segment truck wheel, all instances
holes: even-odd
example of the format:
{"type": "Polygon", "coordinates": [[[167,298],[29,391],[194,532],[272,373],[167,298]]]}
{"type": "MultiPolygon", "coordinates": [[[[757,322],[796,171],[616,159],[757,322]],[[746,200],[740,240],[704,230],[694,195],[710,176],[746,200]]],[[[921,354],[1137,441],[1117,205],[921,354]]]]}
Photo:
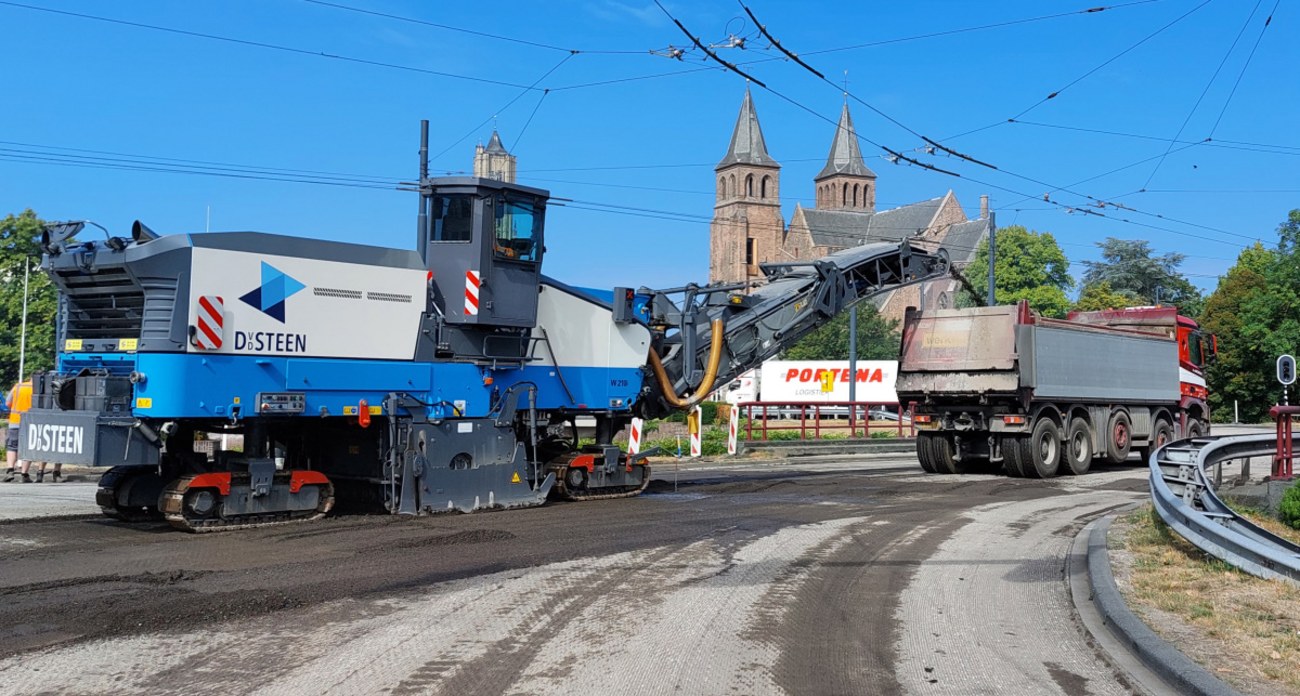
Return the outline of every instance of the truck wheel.
{"type": "Polygon", "coordinates": [[[955,474],[966,473],[967,466],[965,462],[959,462],[954,459],[955,449],[952,435],[945,433],[938,433],[931,439],[931,452],[936,472],[944,474],[955,474]]]}
{"type": "Polygon", "coordinates": [[[1024,448],[1022,443],[1025,438],[1009,435],[1004,435],[1001,440],[1001,446],[1006,474],[1012,477],[1023,478],[1025,474],[1021,464],[1020,458],[1024,448]]]}
{"type": "Polygon", "coordinates": [[[1131,424],[1128,414],[1123,411],[1115,411],[1109,419],[1106,436],[1106,451],[1108,461],[1113,464],[1123,464],[1128,458],[1131,446],[1132,434],[1131,424]]]}
{"type": "Polygon", "coordinates": [[[1050,478],[1057,475],[1060,463],[1062,447],[1060,430],[1050,418],[1042,417],[1035,425],[1030,436],[1021,451],[1021,466],[1025,476],[1035,478],[1050,478]]]}
{"type": "Polygon", "coordinates": [[[1201,437],[1206,434],[1207,430],[1201,421],[1196,419],[1191,419],[1188,424],[1187,431],[1187,438],[1194,438],[1201,437]]]}
{"type": "Polygon", "coordinates": [[[1140,449],[1140,454],[1144,463],[1149,462],[1151,455],[1158,449],[1166,444],[1173,439],[1173,430],[1172,426],[1167,420],[1157,420],[1147,444],[1140,449]]]}
{"type": "Polygon", "coordinates": [[[1066,442],[1065,453],[1065,462],[1069,473],[1075,475],[1083,475],[1089,471],[1093,453],[1093,442],[1091,429],[1087,421],[1081,418],[1071,419],[1066,442]]]}
{"type": "Polygon", "coordinates": [[[933,463],[931,452],[931,441],[934,437],[928,433],[919,433],[916,439],[916,447],[917,457],[922,469],[927,473],[936,473],[933,463]]]}

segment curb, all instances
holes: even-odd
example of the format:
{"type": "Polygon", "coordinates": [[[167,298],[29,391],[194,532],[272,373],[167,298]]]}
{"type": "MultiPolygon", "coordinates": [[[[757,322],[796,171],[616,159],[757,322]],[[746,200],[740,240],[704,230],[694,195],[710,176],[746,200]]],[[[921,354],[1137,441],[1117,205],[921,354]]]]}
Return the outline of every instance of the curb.
{"type": "Polygon", "coordinates": [[[1180,694],[1192,694],[1208,696],[1241,696],[1240,692],[1228,686],[1157,635],[1129,609],[1117,587],[1110,567],[1107,534],[1114,515],[1099,519],[1088,535],[1086,559],[1087,575],[1091,588],[1091,599],[1105,626],[1121,644],[1157,676],[1180,694]]]}

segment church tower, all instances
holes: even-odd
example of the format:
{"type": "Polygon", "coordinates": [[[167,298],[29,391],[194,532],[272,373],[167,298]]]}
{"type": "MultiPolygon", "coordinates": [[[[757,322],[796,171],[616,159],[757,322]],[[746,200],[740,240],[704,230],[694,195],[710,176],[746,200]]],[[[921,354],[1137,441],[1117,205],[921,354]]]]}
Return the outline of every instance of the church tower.
{"type": "Polygon", "coordinates": [[[876,174],[864,164],[847,103],[843,108],[826,164],[815,178],[816,209],[867,212],[875,212],[876,174]]]}
{"type": "Polygon", "coordinates": [[[716,167],[716,194],[715,213],[711,224],[710,265],[710,282],[742,282],[762,276],[758,263],[776,260],[784,240],[784,221],[781,214],[779,191],[780,166],[768,153],[750,92],[747,87],[727,153],[716,167]]]}
{"type": "Polygon", "coordinates": [[[476,147],[473,168],[473,176],[498,180],[512,183],[516,182],[516,158],[504,148],[498,133],[494,130],[486,148],[480,144],[476,147]]]}

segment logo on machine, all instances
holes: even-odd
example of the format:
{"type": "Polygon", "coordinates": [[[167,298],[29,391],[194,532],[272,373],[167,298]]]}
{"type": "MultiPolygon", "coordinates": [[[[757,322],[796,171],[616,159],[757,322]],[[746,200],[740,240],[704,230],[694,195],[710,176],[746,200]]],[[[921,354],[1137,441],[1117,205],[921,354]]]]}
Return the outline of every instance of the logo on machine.
{"type": "Polygon", "coordinates": [[[285,323],[285,305],[287,298],[304,289],[305,285],[265,262],[261,262],[261,286],[240,297],[240,300],[282,323],[285,323]]]}

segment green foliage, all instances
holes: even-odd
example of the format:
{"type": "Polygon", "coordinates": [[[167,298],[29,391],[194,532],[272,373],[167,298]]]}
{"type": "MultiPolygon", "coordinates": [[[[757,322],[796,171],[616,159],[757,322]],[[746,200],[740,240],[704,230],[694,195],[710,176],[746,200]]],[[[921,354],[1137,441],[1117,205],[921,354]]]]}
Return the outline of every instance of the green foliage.
{"type": "Polygon", "coordinates": [[[1278,227],[1278,246],[1271,250],[1258,244],[1243,251],[1206,302],[1201,319],[1204,329],[1218,336],[1219,354],[1207,371],[1212,409],[1218,413],[1231,413],[1234,400],[1238,403],[1242,420],[1248,422],[1267,420],[1267,408],[1279,398],[1279,387],[1274,378],[1276,357],[1283,353],[1293,353],[1300,344],[1300,213],[1300,209],[1290,212],[1286,221],[1278,227]]]}
{"type": "MultiPolygon", "coordinates": [[[[1069,263],[1063,251],[1051,233],[1031,231],[1022,226],[1014,225],[996,230],[995,297],[997,304],[1012,304],[1025,299],[1033,309],[1046,316],[1064,317],[1071,305],[1066,293],[1075,284],[1069,273],[1069,263]]],[[[964,272],[982,300],[987,296],[988,243],[986,239],[981,241],[973,261],[964,272]]],[[[958,299],[958,305],[970,306],[972,299],[967,295],[958,299]]]]}
{"type": "Polygon", "coordinates": [[[31,270],[28,279],[28,306],[26,330],[26,360],[23,370],[28,377],[32,372],[47,370],[53,367],[55,340],[55,320],[57,309],[57,294],[47,275],[39,267],[41,254],[38,244],[43,223],[31,209],[16,215],[10,215],[0,221],[0,277],[4,280],[0,295],[0,381],[5,389],[18,378],[23,317],[24,263],[31,270]]]}
{"type": "MultiPolygon", "coordinates": [[[[869,302],[858,303],[857,340],[857,358],[863,360],[894,360],[898,358],[900,336],[898,322],[881,316],[875,306],[869,302]]],[[[849,358],[849,312],[845,311],[785,350],[782,358],[790,360],[845,360],[849,358]]]]}
{"type": "Polygon", "coordinates": [[[1300,529],[1300,485],[1293,484],[1284,494],[1279,504],[1279,516],[1282,522],[1295,529],[1300,529]]]}
{"type": "Polygon", "coordinates": [[[1155,257],[1147,240],[1123,240],[1111,237],[1096,244],[1101,250],[1102,261],[1083,261],[1087,269],[1083,278],[1084,289],[1101,282],[1108,282],[1112,291],[1134,297],[1139,305],[1157,304],[1157,293],[1160,303],[1176,305],[1183,314],[1194,317],[1199,315],[1204,303],[1200,292],[1178,269],[1185,258],[1183,254],[1172,252],[1155,257]]]}
{"type": "Polygon", "coordinates": [[[1094,311],[1123,308],[1143,304],[1131,293],[1114,291],[1109,282],[1104,280],[1084,287],[1078,300],[1075,304],[1073,309],[1079,311],[1094,311]]]}

